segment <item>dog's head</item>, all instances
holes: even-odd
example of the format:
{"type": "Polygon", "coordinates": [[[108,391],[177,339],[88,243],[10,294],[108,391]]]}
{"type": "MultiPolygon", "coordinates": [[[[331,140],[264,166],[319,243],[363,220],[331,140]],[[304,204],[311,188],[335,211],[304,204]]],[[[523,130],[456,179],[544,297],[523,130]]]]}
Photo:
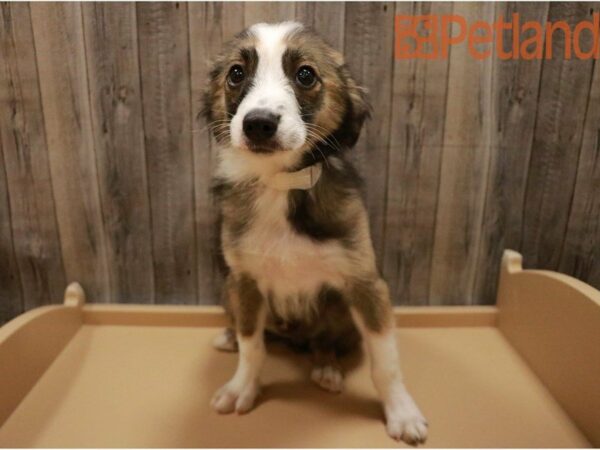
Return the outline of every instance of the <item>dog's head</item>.
{"type": "Polygon", "coordinates": [[[256,24],[238,35],[218,58],[210,74],[210,80],[205,93],[204,110],[210,129],[225,151],[249,166],[271,167],[274,171],[296,167],[308,156],[315,157],[326,152],[340,151],[355,144],[369,109],[364,92],[351,77],[341,55],[330,47],[319,37],[296,22],[286,22],[278,24],[256,24]]]}

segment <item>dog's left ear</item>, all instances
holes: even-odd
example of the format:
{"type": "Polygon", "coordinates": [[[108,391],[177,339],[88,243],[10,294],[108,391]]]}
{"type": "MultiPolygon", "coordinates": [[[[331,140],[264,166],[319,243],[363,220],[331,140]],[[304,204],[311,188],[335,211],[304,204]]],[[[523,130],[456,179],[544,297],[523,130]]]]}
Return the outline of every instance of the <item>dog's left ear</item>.
{"type": "Polygon", "coordinates": [[[356,83],[351,76],[347,67],[344,64],[340,69],[340,73],[345,84],[347,96],[346,103],[346,112],[340,128],[336,134],[336,138],[343,146],[351,147],[355,145],[359,137],[364,121],[371,116],[372,110],[367,97],[367,91],[356,83]]]}

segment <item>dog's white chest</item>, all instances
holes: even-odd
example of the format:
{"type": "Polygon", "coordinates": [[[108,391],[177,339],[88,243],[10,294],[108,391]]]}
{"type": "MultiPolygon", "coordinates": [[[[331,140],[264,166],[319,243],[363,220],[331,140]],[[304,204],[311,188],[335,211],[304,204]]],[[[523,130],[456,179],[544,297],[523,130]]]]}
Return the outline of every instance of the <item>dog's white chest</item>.
{"type": "Polygon", "coordinates": [[[257,282],[261,291],[275,300],[275,306],[282,315],[288,315],[292,310],[311,308],[310,303],[324,284],[340,287],[343,281],[341,274],[346,260],[342,247],[336,243],[321,243],[299,234],[294,230],[286,218],[287,210],[287,196],[286,192],[266,189],[256,201],[256,213],[248,231],[242,238],[236,252],[236,264],[240,270],[251,274],[257,282]]]}

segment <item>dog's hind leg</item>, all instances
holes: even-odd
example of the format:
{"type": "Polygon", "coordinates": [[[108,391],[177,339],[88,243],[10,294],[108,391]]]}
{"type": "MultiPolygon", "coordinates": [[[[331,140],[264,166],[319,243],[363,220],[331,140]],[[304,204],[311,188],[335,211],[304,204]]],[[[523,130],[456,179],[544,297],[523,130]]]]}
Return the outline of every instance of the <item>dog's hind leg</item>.
{"type": "Polygon", "coordinates": [[[238,344],[235,329],[235,320],[232,302],[232,296],[237,299],[237,286],[232,274],[229,274],[226,278],[221,300],[227,316],[232,326],[226,328],[212,340],[213,347],[221,351],[230,352],[238,352],[238,344]]]}
{"type": "Polygon", "coordinates": [[[331,392],[338,393],[342,391],[343,385],[343,375],[335,353],[333,350],[314,349],[313,351],[314,365],[311,372],[311,380],[324,389],[331,392]]]}
{"type": "Polygon", "coordinates": [[[231,328],[226,328],[218,335],[213,339],[213,346],[217,349],[221,351],[230,352],[238,352],[238,345],[234,330],[231,328]]]}

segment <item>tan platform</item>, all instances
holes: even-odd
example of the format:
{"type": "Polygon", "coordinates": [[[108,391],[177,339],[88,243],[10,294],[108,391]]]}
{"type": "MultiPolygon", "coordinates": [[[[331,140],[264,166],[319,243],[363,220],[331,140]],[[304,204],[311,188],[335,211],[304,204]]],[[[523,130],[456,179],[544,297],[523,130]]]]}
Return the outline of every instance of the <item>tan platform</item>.
{"type": "MultiPolygon", "coordinates": [[[[67,292],[65,304],[34,309],[0,328],[0,446],[67,447],[230,447],[379,447],[400,446],[387,437],[366,362],[360,356],[345,362],[348,369],[345,391],[337,396],[320,390],[309,382],[309,358],[272,346],[263,373],[264,392],[255,410],[245,416],[219,416],[208,407],[211,394],[232,375],[238,355],[216,352],[209,343],[225,322],[220,308],[161,306],[85,305],[78,285],[71,285],[67,292]]],[[[398,308],[398,336],[407,383],[430,423],[428,447],[583,447],[600,444],[600,292],[569,277],[551,272],[521,270],[519,254],[505,253],[498,297],[498,307],[398,308]]]]}

